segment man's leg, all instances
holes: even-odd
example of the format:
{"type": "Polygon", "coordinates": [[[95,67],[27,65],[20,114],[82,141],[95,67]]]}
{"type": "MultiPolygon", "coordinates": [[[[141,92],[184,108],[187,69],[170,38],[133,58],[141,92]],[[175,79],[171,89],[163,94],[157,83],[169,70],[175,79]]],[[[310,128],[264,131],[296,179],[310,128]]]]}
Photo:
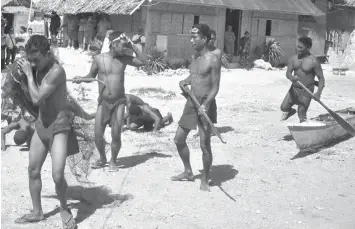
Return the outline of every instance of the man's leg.
{"type": "Polygon", "coordinates": [[[290,117],[296,113],[296,110],[292,108],[293,104],[294,104],[293,101],[291,93],[292,88],[291,88],[286,95],[280,107],[281,111],[285,112],[284,113],[282,116],[281,120],[284,121],[288,119],[290,117]]]}
{"type": "Polygon", "coordinates": [[[303,97],[298,100],[300,100],[300,104],[298,105],[298,109],[297,111],[299,119],[301,123],[307,121],[307,112],[311,102],[312,98],[306,97],[308,96],[303,96],[303,97]]]}
{"type": "Polygon", "coordinates": [[[48,151],[45,146],[40,139],[36,130],[31,141],[30,149],[29,154],[29,164],[28,168],[29,180],[29,188],[32,201],[33,208],[32,212],[21,217],[15,220],[16,223],[20,223],[37,222],[43,220],[44,218],[43,212],[41,204],[41,191],[42,187],[41,174],[41,169],[44,162],[46,158],[48,151]]]}
{"type": "Polygon", "coordinates": [[[12,49],[11,56],[11,63],[15,63],[14,62],[16,55],[16,50],[15,49],[16,48],[12,49]]]}
{"type": "Polygon", "coordinates": [[[184,172],[171,178],[174,181],[182,181],[186,180],[189,181],[193,181],[194,177],[191,166],[190,161],[190,152],[188,147],[186,143],[186,139],[190,131],[189,129],[184,128],[179,125],[177,129],[176,134],[174,140],[175,143],[179,154],[184,166],[184,172]]]}
{"type": "Polygon", "coordinates": [[[69,133],[65,132],[63,133],[59,133],[54,136],[51,150],[52,166],[52,177],[55,184],[55,188],[58,198],[60,202],[60,213],[62,220],[65,225],[65,228],[74,228],[75,224],[75,221],[70,211],[67,207],[67,190],[68,186],[64,176],[64,172],[68,150],[68,139],[69,133]]]}
{"type": "Polygon", "coordinates": [[[6,49],[6,65],[8,65],[10,61],[11,51],[11,49],[7,48],[6,49]]]}
{"type": "Polygon", "coordinates": [[[212,163],[213,158],[211,148],[211,128],[207,123],[207,121],[204,125],[203,122],[199,120],[198,125],[200,136],[200,147],[202,151],[203,169],[204,167],[203,175],[201,179],[201,182],[200,189],[204,191],[210,191],[208,183],[210,170],[212,163]]]}
{"type": "Polygon", "coordinates": [[[105,145],[104,136],[106,125],[105,126],[102,122],[102,115],[103,117],[102,109],[102,105],[99,105],[97,109],[95,120],[95,143],[100,155],[100,163],[102,166],[106,164],[107,162],[107,160],[105,152],[105,145]]]}
{"type": "Polygon", "coordinates": [[[118,154],[121,148],[121,133],[123,122],[125,107],[125,106],[126,105],[122,104],[117,107],[116,115],[116,119],[113,126],[112,125],[111,133],[112,137],[111,148],[111,152],[110,169],[113,170],[118,170],[116,162],[118,154]]]}

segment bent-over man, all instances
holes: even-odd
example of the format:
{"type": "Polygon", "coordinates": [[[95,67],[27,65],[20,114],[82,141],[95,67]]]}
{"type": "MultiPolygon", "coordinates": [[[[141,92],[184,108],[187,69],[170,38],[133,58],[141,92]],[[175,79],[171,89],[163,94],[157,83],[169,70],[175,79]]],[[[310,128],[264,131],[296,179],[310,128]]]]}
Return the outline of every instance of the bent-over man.
{"type": "Polygon", "coordinates": [[[27,143],[27,147],[30,148],[30,143],[34,132],[34,128],[23,119],[18,120],[20,121],[8,123],[8,126],[4,127],[1,131],[1,150],[6,150],[6,135],[11,132],[11,131],[16,130],[15,135],[14,133],[13,139],[16,145],[21,145],[25,143],[27,143]]]}

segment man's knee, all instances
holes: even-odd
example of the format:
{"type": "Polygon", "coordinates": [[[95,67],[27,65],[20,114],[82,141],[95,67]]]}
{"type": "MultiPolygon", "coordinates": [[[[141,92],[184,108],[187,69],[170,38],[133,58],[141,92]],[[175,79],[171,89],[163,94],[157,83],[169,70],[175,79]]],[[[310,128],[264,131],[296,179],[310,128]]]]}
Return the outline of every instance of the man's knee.
{"type": "Polygon", "coordinates": [[[210,145],[210,137],[211,133],[209,132],[207,133],[200,133],[200,147],[203,153],[209,153],[210,151],[211,146],[210,145]],[[210,135],[207,135],[208,134],[210,135]]]}
{"type": "Polygon", "coordinates": [[[28,168],[28,174],[30,179],[39,179],[40,177],[40,172],[41,172],[39,168],[30,166],[28,168]]]}
{"type": "Polygon", "coordinates": [[[62,183],[64,180],[64,171],[53,171],[52,173],[52,177],[55,184],[62,184],[62,183]]]}
{"type": "Polygon", "coordinates": [[[281,111],[286,112],[288,112],[291,108],[291,106],[287,103],[282,103],[280,107],[281,111]]]}

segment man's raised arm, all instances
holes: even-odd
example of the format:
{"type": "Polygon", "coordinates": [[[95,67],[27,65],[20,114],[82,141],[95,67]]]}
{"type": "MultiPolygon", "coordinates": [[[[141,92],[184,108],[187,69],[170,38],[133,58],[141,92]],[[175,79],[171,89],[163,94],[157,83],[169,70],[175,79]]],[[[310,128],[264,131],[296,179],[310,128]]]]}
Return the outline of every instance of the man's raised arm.
{"type": "Polygon", "coordinates": [[[22,70],[26,75],[27,76],[29,93],[32,101],[34,105],[38,106],[40,104],[47,98],[56,90],[57,86],[63,83],[66,83],[66,75],[64,70],[62,66],[57,66],[49,70],[48,74],[46,78],[39,87],[36,84],[33,76],[32,69],[30,63],[26,60],[20,59],[18,62],[22,70]]]}
{"type": "Polygon", "coordinates": [[[141,51],[137,48],[135,44],[132,44],[134,43],[130,41],[131,46],[133,51],[136,55],[136,57],[128,56],[126,55],[124,58],[125,64],[130,65],[135,67],[139,67],[145,65],[147,63],[148,59],[146,55],[141,51]]]}

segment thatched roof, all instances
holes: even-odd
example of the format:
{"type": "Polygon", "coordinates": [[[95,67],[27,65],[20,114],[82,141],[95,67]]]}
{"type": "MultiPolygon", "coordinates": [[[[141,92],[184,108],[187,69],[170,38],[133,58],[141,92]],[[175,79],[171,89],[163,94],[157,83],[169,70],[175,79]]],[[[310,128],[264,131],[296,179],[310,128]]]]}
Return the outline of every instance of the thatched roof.
{"type": "Polygon", "coordinates": [[[355,0],[331,0],[332,3],[336,6],[347,7],[351,7],[355,8],[355,0]]]}
{"type": "Polygon", "coordinates": [[[93,13],[118,14],[130,14],[138,8],[146,0],[41,0],[36,4],[36,8],[41,11],[46,12],[55,11],[59,14],[64,14],[93,13]]]}
{"type": "Polygon", "coordinates": [[[23,7],[30,8],[31,0],[1,0],[1,8],[6,7],[23,7]]]}
{"type": "Polygon", "coordinates": [[[14,14],[19,12],[24,13],[28,13],[30,12],[30,8],[29,8],[22,6],[16,6],[18,7],[12,6],[7,6],[3,8],[2,11],[3,13],[7,13],[14,14]]]}

